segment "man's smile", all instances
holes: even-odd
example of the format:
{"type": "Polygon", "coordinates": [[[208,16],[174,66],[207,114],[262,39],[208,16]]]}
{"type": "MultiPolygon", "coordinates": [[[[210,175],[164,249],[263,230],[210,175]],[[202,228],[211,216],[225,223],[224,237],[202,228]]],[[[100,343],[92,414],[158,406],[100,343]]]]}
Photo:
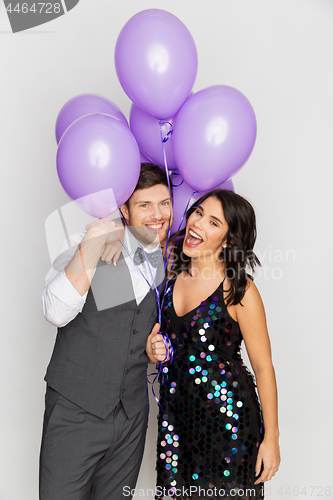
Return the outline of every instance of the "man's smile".
{"type": "Polygon", "coordinates": [[[163,222],[147,223],[144,225],[147,227],[155,230],[156,231],[161,231],[165,224],[164,220],[163,222]]]}

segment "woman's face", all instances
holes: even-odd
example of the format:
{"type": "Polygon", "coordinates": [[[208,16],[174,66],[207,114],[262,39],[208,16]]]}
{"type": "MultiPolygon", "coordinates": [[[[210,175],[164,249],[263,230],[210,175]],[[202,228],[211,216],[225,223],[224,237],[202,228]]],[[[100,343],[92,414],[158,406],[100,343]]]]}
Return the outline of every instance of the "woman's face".
{"type": "Polygon", "coordinates": [[[210,257],[214,260],[219,260],[219,255],[223,245],[226,240],[226,236],[228,231],[228,225],[225,219],[221,203],[217,198],[212,196],[203,201],[201,205],[196,208],[187,221],[186,230],[183,246],[183,252],[189,257],[195,257],[199,259],[206,259],[210,257]]]}

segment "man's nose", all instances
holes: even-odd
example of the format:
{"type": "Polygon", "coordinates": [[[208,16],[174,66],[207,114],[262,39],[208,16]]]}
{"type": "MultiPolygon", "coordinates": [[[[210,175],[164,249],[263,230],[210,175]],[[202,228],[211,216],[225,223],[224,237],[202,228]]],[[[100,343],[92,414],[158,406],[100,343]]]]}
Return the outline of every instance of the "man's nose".
{"type": "Polygon", "coordinates": [[[163,214],[159,206],[153,206],[152,208],[151,217],[156,220],[158,220],[162,219],[163,215],[163,214]]]}

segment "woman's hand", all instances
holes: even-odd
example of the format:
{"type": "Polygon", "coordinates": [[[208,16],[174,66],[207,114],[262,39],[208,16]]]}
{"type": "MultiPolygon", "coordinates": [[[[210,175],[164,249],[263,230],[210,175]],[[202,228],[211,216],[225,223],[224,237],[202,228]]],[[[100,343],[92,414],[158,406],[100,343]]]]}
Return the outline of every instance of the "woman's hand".
{"type": "Polygon", "coordinates": [[[86,230],[90,233],[94,232],[92,238],[97,232],[97,236],[104,235],[104,246],[100,258],[107,264],[111,264],[112,261],[115,266],[118,260],[122,250],[122,244],[124,240],[124,227],[121,219],[116,219],[111,221],[107,218],[103,218],[86,225],[86,230]]]}
{"type": "Polygon", "coordinates": [[[272,479],[272,478],[279,469],[280,459],[280,454],[278,438],[265,438],[262,442],[259,447],[256,465],[255,469],[256,475],[259,475],[260,471],[263,465],[263,470],[259,478],[255,482],[254,484],[258,484],[272,479]]]}
{"type": "Polygon", "coordinates": [[[160,323],[156,323],[153,328],[147,339],[146,347],[146,351],[149,358],[151,362],[155,364],[159,361],[166,361],[167,351],[164,344],[162,335],[158,333],[160,327],[160,323]]]}

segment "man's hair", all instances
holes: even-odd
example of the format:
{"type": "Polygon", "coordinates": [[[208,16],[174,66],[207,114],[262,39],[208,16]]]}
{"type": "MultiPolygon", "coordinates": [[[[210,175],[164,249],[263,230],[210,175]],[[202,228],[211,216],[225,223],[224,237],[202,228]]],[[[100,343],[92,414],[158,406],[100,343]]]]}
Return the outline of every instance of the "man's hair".
{"type": "MultiPolygon", "coordinates": [[[[149,163],[141,163],[141,169],[139,179],[137,184],[131,196],[138,190],[142,189],[146,189],[160,184],[164,185],[169,189],[167,176],[164,169],[161,168],[156,165],[149,163]]],[[[130,197],[125,203],[129,210],[129,203],[130,197]]],[[[170,179],[171,199],[172,197],[172,184],[170,179]]]]}

